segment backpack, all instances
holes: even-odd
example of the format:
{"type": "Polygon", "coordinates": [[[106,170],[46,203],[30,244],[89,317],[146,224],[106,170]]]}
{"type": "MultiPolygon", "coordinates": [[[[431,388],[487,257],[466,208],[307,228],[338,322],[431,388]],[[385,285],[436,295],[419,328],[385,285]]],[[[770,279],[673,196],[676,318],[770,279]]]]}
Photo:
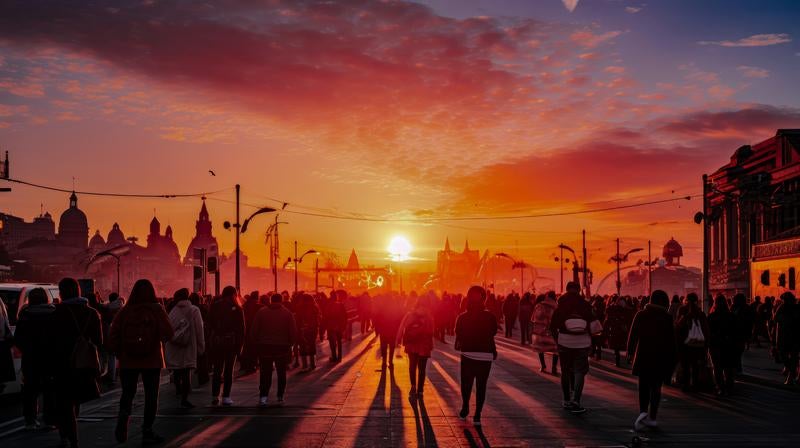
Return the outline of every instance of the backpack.
{"type": "Polygon", "coordinates": [[[183,347],[185,347],[191,344],[193,334],[192,333],[192,328],[191,324],[188,319],[184,317],[180,317],[175,326],[174,324],[175,329],[173,339],[170,341],[174,344],[183,347]]]}
{"type": "Polygon", "coordinates": [[[685,338],[684,344],[691,347],[705,347],[705,337],[703,333],[702,329],[697,319],[693,319],[686,339],[685,338]]]}
{"type": "Polygon", "coordinates": [[[413,343],[417,342],[424,337],[425,317],[417,315],[413,315],[411,322],[407,324],[404,332],[403,337],[404,344],[413,343]]]}
{"type": "Polygon", "coordinates": [[[145,357],[151,355],[158,347],[159,342],[158,335],[158,327],[155,316],[148,308],[141,307],[131,309],[126,317],[122,331],[122,351],[127,355],[133,357],[145,357]]]}
{"type": "Polygon", "coordinates": [[[70,368],[77,370],[87,370],[100,371],[100,364],[97,348],[84,334],[89,323],[88,317],[83,328],[80,327],[73,311],[68,309],[78,331],[78,336],[73,347],[70,357],[70,368]]]}

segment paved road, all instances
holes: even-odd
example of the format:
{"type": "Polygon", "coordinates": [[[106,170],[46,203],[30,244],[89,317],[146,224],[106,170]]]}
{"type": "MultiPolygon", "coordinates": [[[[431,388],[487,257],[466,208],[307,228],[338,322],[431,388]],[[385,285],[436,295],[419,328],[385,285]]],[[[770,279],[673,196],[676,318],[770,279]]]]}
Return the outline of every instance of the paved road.
{"type": "MultiPolygon", "coordinates": [[[[211,408],[207,387],[193,392],[191,399],[198,407],[190,411],[178,410],[172,387],[163,386],[156,430],[169,439],[163,446],[224,446],[339,447],[362,446],[630,446],[636,409],[636,381],[627,372],[604,363],[594,363],[587,383],[584,404],[590,411],[582,416],[567,415],[560,407],[559,378],[538,372],[538,362],[531,352],[504,338],[498,338],[500,358],[493,367],[482,432],[456,418],[460,404],[458,358],[451,345],[438,344],[428,369],[429,376],[424,402],[416,404],[407,400],[408,386],[407,360],[398,358],[393,372],[380,373],[376,339],[371,334],[365,338],[357,337],[348,345],[343,363],[334,366],[321,361],[319,369],[309,374],[292,373],[285,407],[256,408],[258,398],[257,375],[242,377],[234,383],[234,408],[211,408]]],[[[736,395],[722,400],[705,394],[686,395],[675,389],[665,388],[660,418],[661,430],[651,434],[650,446],[800,446],[797,393],[763,385],[740,383],[736,395]]],[[[80,429],[83,446],[114,446],[113,430],[118,390],[84,407],[80,429]]],[[[56,433],[27,433],[16,430],[15,425],[0,426],[0,447],[54,447],[58,441],[56,433]]],[[[141,423],[142,401],[137,397],[128,446],[139,446],[138,427],[141,423]]],[[[328,359],[326,349],[319,358],[328,359]]]]}

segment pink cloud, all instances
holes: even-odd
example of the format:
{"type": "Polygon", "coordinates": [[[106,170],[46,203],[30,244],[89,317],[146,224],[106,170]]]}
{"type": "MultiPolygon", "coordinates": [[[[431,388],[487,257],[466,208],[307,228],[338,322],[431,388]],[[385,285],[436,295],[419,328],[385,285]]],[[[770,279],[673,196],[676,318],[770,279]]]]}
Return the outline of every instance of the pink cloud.
{"type": "Polygon", "coordinates": [[[742,65],[737,67],[737,69],[744,77],[751,78],[761,79],[769,77],[769,71],[765,69],[757,67],[751,66],[742,65]]]}
{"type": "Polygon", "coordinates": [[[585,30],[577,31],[570,36],[572,41],[586,48],[594,48],[619,36],[624,33],[621,31],[609,31],[601,33],[596,33],[591,30],[587,29],[585,30]]]}
{"type": "Polygon", "coordinates": [[[714,45],[726,47],[757,47],[777,45],[791,42],[792,40],[789,34],[783,33],[772,33],[768,34],[758,34],[732,41],[731,40],[713,41],[703,41],[697,42],[701,45],[714,45]]]}

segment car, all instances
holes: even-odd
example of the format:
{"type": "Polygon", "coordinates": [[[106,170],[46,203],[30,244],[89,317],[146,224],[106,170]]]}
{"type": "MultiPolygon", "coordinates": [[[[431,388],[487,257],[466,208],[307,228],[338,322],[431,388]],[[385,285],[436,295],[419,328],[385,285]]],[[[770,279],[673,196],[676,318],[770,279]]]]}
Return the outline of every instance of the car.
{"type": "MultiPolygon", "coordinates": [[[[7,310],[9,318],[9,324],[13,335],[18,317],[20,312],[28,303],[28,296],[31,291],[36,288],[43,288],[47,294],[49,304],[59,297],[58,285],[47,283],[0,283],[0,298],[4,304],[7,310]]],[[[12,394],[21,392],[21,354],[16,348],[12,348],[12,352],[16,374],[16,381],[12,383],[6,383],[6,387],[0,392],[0,394],[12,394]]]]}

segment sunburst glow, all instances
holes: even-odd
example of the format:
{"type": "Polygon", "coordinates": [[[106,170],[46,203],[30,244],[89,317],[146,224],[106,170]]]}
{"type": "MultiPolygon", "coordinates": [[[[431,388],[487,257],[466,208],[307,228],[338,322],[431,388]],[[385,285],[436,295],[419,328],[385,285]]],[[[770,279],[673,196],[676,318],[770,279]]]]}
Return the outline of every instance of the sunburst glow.
{"type": "Polygon", "coordinates": [[[391,240],[387,248],[389,252],[390,258],[394,261],[405,261],[410,259],[410,254],[412,250],[412,246],[410,242],[406,237],[402,236],[394,236],[391,240]]]}

